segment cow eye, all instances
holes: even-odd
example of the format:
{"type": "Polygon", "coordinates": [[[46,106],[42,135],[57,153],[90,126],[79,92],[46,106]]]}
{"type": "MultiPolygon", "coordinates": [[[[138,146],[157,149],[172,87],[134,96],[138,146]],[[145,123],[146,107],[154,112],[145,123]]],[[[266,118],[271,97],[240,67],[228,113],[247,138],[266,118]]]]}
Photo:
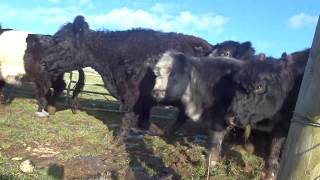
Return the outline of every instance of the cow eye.
{"type": "Polygon", "coordinates": [[[170,74],[170,76],[175,76],[176,73],[173,71],[171,71],[170,74]]]}
{"type": "Polygon", "coordinates": [[[223,56],[230,57],[231,54],[230,51],[226,51],[222,53],[223,56]]]}

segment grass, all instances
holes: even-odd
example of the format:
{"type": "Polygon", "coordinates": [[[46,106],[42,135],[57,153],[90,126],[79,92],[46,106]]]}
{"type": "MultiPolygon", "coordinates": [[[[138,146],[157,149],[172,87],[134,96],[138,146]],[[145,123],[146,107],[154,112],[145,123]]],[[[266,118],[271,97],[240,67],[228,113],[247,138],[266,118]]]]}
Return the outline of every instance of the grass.
{"type": "MultiPolygon", "coordinates": [[[[123,179],[144,179],[148,177],[161,177],[171,172],[178,179],[204,179],[207,175],[207,167],[206,158],[208,153],[204,144],[196,143],[192,140],[204,129],[194,124],[188,124],[179,132],[179,136],[174,143],[169,143],[160,137],[147,135],[142,138],[134,139],[120,146],[113,143],[113,132],[119,125],[123,114],[88,110],[84,109],[74,114],[64,106],[66,101],[62,97],[59,101],[59,110],[55,115],[43,120],[33,115],[36,110],[36,100],[32,98],[32,90],[29,86],[21,88],[13,88],[11,92],[17,97],[9,105],[0,107],[0,179],[83,179],[102,176],[108,179],[114,178],[123,179]],[[23,160],[30,159],[35,163],[36,169],[33,173],[24,173],[19,170],[20,161],[13,161],[13,157],[22,157],[23,160]]],[[[264,163],[261,158],[245,151],[239,145],[229,144],[225,147],[222,159],[215,168],[210,170],[210,175],[216,179],[261,179],[264,163]]],[[[81,103],[95,108],[98,102],[106,108],[105,98],[82,94],[81,103]]],[[[173,122],[169,119],[152,118],[154,122],[158,123],[161,127],[166,128],[173,122]]],[[[95,78],[87,77],[87,82],[100,82],[95,78]]],[[[173,112],[161,110],[160,115],[173,112]]],[[[99,90],[92,87],[88,90],[99,90]]]]}

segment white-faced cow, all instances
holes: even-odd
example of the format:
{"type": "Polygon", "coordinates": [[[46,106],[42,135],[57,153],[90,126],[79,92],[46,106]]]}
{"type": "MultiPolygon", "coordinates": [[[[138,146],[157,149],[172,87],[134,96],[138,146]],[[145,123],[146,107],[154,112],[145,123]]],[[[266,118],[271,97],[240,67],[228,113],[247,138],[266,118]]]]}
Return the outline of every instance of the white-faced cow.
{"type": "Polygon", "coordinates": [[[196,122],[200,121],[209,123],[209,146],[211,157],[211,166],[215,163],[219,156],[222,138],[225,133],[223,127],[216,123],[217,119],[216,119],[219,108],[219,106],[227,106],[230,102],[233,96],[234,88],[231,79],[233,75],[244,63],[240,60],[223,57],[212,57],[202,58],[187,56],[183,53],[173,52],[170,51],[163,54],[154,68],[154,73],[156,76],[156,81],[153,90],[153,95],[156,100],[161,103],[176,101],[181,101],[187,117],[196,122]]]}
{"type": "MultiPolygon", "coordinates": [[[[32,34],[28,32],[8,29],[1,29],[0,32],[0,99],[3,103],[5,100],[3,90],[6,83],[16,85],[20,85],[25,82],[30,81],[35,83],[36,87],[36,94],[39,106],[36,115],[43,117],[50,115],[47,111],[48,104],[54,107],[55,100],[63,91],[66,85],[63,79],[63,74],[65,73],[56,74],[56,76],[51,76],[48,72],[44,70],[41,59],[41,54],[44,49],[40,47],[45,45],[48,50],[53,43],[50,36],[32,34]],[[40,42],[40,41],[36,44],[28,44],[26,39],[34,37],[42,37],[47,40],[40,42]],[[32,49],[29,53],[25,53],[27,49],[32,49]],[[53,88],[53,92],[49,89],[53,88]]],[[[77,89],[81,89],[81,82],[78,82],[77,89]]],[[[74,95],[76,98],[78,91],[74,95]]]]}

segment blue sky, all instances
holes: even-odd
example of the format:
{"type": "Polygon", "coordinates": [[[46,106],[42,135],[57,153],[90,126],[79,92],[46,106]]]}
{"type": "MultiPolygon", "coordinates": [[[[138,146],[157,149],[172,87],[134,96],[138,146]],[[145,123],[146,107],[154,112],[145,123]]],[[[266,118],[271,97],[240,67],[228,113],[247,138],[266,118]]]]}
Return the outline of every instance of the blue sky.
{"type": "Polygon", "coordinates": [[[0,0],[0,21],[3,27],[28,31],[43,34],[52,34],[58,30],[61,26],[67,22],[72,21],[75,16],[79,14],[84,15],[92,29],[126,30],[135,27],[141,27],[150,28],[167,32],[179,32],[199,36],[214,44],[227,40],[246,41],[251,41],[257,52],[262,52],[272,56],[279,57],[283,51],[292,52],[304,49],[311,46],[318,17],[320,13],[320,0],[269,0],[265,1],[251,0],[163,0],[49,0],[35,0],[31,1],[13,0],[0,0]]]}

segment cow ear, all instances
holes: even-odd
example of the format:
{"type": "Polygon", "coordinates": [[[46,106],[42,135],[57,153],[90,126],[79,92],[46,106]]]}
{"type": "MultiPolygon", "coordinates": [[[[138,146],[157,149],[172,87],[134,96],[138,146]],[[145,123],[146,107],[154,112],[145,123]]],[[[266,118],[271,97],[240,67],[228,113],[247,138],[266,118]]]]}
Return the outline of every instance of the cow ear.
{"type": "Polygon", "coordinates": [[[241,58],[239,59],[246,57],[247,55],[251,55],[253,56],[255,52],[255,51],[252,47],[252,46],[251,42],[247,41],[248,42],[241,43],[239,47],[237,49],[236,56],[234,57],[241,58]]]}
{"type": "Polygon", "coordinates": [[[281,56],[281,59],[285,59],[287,55],[286,51],[285,53],[284,51],[281,56]]]}
{"type": "Polygon", "coordinates": [[[213,49],[209,55],[207,56],[211,57],[214,57],[218,55],[218,51],[217,46],[213,46],[212,45],[213,49]]]}
{"type": "Polygon", "coordinates": [[[84,31],[89,29],[89,26],[87,22],[86,22],[84,17],[80,15],[76,16],[73,22],[73,30],[75,34],[79,33],[83,33],[84,31]]]}
{"type": "Polygon", "coordinates": [[[243,52],[241,53],[248,51],[252,48],[252,46],[251,42],[247,41],[243,43],[242,42],[239,48],[239,52],[243,52]]]}

